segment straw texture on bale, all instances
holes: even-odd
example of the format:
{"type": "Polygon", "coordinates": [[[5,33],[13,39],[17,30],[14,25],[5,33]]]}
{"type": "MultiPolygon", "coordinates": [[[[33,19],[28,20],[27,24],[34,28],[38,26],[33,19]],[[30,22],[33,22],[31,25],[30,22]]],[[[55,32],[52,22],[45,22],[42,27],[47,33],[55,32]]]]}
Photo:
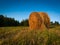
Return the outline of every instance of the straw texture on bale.
{"type": "Polygon", "coordinates": [[[50,24],[50,19],[46,13],[42,12],[32,12],[29,17],[29,27],[31,30],[35,30],[40,29],[41,30],[48,29],[50,24]]]}
{"type": "Polygon", "coordinates": [[[43,22],[47,29],[48,28],[49,30],[50,23],[50,19],[47,13],[42,12],[38,12],[41,17],[42,15],[43,22]]]}

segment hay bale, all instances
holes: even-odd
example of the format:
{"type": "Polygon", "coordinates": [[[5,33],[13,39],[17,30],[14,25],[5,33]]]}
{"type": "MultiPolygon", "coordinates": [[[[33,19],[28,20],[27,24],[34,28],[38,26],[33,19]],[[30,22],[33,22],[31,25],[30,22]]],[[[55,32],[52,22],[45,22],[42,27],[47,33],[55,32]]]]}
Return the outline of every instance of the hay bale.
{"type": "Polygon", "coordinates": [[[36,29],[40,30],[38,29],[42,30],[47,29],[49,27],[50,21],[50,20],[47,14],[42,12],[32,12],[29,17],[29,26],[31,30],[38,30],[36,29]]]}
{"type": "Polygon", "coordinates": [[[40,17],[40,15],[36,12],[34,12],[30,14],[29,19],[29,26],[31,30],[36,30],[41,28],[41,24],[43,23],[42,17],[40,17]]]}
{"type": "Polygon", "coordinates": [[[50,19],[47,13],[41,12],[37,12],[41,15],[39,16],[42,16],[44,23],[44,25],[47,26],[45,27],[49,29],[50,23],[50,19]]]}

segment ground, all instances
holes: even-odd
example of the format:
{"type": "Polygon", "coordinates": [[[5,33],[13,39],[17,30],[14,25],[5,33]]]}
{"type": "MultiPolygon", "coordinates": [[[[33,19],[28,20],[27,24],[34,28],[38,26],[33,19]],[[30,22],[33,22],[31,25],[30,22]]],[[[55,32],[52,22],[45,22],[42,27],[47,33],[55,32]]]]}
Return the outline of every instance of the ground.
{"type": "Polygon", "coordinates": [[[29,28],[27,27],[22,27],[19,26],[15,27],[0,27],[0,45],[60,45],[60,26],[57,26],[53,28],[48,29],[50,30],[45,30],[42,32],[39,30],[29,30],[29,28]]]}

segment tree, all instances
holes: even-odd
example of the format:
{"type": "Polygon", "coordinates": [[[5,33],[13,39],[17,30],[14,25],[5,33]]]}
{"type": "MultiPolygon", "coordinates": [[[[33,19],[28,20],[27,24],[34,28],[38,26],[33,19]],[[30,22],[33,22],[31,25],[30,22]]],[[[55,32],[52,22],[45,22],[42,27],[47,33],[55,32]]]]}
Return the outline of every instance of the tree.
{"type": "Polygon", "coordinates": [[[20,24],[20,26],[29,26],[28,21],[28,19],[24,20],[22,20],[20,24]]]}
{"type": "Polygon", "coordinates": [[[13,18],[6,17],[2,15],[0,15],[0,27],[3,26],[19,26],[20,22],[19,24],[19,21],[18,21],[13,18]]]}
{"type": "Polygon", "coordinates": [[[54,24],[56,25],[59,25],[59,22],[57,21],[56,20],[54,24]]]}
{"type": "Polygon", "coordinates": [[[1,26],[5,25],[3,24],[4,22],[4,16],[2,15],[0,15],[0,26],[1,26]]]}
{"type": "Polygon", "coordinates": [[[53,21],[51,21],[50,24],[53,25],[54,25],[53,21]]]}

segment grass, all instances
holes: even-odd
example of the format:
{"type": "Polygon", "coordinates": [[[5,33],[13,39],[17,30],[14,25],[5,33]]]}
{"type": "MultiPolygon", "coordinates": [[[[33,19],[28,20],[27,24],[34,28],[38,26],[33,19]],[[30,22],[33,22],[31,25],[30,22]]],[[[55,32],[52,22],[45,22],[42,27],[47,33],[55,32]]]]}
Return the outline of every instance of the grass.
{"type": "Polygon", "coordinates": [[[60,45],[60,26],[56,26],[58,27],[51,28],[50,30],[39,31],[41,30],[29,30],[28,27],[0,27],[0,45],[60,45]]]}

